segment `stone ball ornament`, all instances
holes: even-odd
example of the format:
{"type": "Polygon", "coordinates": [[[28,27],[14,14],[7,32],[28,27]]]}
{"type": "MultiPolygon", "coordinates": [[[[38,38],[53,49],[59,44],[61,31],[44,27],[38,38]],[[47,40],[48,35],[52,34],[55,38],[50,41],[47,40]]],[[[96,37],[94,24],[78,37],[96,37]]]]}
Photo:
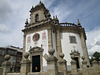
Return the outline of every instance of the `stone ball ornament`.
{"type": "Polygon", "coordinates": [[[58,55],[62,58],[65,56],[63,55],[65,54],[61,53],[58,55]]]}
{"type": "Polygon", "coordinates": [[[8,53],[7,56],[6,54],[4,58],[6,62],[7,61],[10,59],[10,55],[8,53]]]}
{"type": "Polygon", "coordinates": [[[93,61],[94,60],[97,58],[93,57],[93,61]]]}
{"type": "Polygon", "coordinates": [[[84,56],[81,57],[83,61],[85,58],[84,56]]]}
{"type": "Polygon", "coordinates": [[[27,59],[29,57],[29,53],[28,52],[24,52],[24,57],[27,59]]]}
{"type": "Polygon", "coordinates": [[[55,51],[55,49],[53,48],[49,50],[48,49],[48,53],[51,55],[53,55],[55,51]]]}

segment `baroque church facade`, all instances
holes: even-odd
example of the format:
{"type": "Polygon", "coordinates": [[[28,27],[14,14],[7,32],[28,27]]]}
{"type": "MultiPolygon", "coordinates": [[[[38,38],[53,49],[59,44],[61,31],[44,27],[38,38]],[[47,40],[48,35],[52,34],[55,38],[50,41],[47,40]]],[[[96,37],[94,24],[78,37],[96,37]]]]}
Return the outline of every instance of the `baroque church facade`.
{"type": "Polygon", "coordinates": [[[81,56],[84,56],[88,66],[90,65],[89,61],[88,54],[86,46],[86,36],[84,28],[83,29],[78,19],[78,24],[70,23],[59,23],[59,21],[57,17],[58,16],[53,16],[55,17],[51,18],[51,13],[50,15],[49,11],[41,1],[39,4],[34,7],[31,8],[30,13],[30,21],[29,23],[27,19],[25,23],[26,24],[24,29],[22,30],[24,33],[23,50],[27,52],[31,51],[31,49],[34,49],[36,47],[41,49],[40,51],[36,50],[35,51],[33,54],[33,56],[31,56],[32,60],[30,61],[36,61],[31,63],[33,63],[32,67],[33,66],[38,65],[41,69],[42,70],[44,66],[47,66],[46,60],[45,59],[47,55],[49,50],[52,48],[56,49],[55,50],[55,54],[54,54],[59,60],[59,55],[60,53],[64,53],[64,58],[67,62],[67,66],[68,64],[70,67],[71,63],[70,65],[71,59],[71,55],[75,55],[74,56],[77,63],[77,68],[81,68],[81,64],[82,60],[81,61],[81,56]]]}

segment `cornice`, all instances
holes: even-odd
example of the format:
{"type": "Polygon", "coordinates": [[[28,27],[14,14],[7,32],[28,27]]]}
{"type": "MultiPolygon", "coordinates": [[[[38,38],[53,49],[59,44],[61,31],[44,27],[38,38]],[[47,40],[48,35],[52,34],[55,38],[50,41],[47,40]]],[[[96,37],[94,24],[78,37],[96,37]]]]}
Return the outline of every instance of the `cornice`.
{"type": "Polygon", "coordinates": [[[52,25],[52,21],[51,20],[47,20],[49,21],[46,21],[34,24],[30,24],[29,26],[25,27],[26,28],[21,31],[24,32],[30,31],[33,30],[31,31],[38,29],[36,28],[40,28],[43,27],[41,28],[46,27],[49,25],[52,25]]]}
{"type": "Polygon", "coordinates": [[[83,30],[75,27],[67,26],[68,27],[62,26],[61,26],[60,31],[60,32],[64,32],[62,33],[67,32],[71,32],[80,34],[82,31],[83,30]]]}

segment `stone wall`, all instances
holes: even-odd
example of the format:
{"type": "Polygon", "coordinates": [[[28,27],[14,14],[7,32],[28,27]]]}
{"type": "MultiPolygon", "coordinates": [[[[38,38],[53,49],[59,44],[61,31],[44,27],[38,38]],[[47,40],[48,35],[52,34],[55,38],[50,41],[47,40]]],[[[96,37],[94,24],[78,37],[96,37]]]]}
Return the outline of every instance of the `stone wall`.
{"type": "Polygon", "coordinates": [[[76,64],[76,60],[75,62],[74,57],[75,56],[71,55],[71,69],[72,70],[68,71],[66,65],[67,67],[67,62],[64,58],[63,60],[64,56],[64,54],[62,53],[59,54],[59,58],[60,56],[59,61],[54,55],[55,50],[53,49],[51,49],[47,52],[49,52],[46,58],[45,58],[47,62],[47,72],[39,71],[41,72],[32,72],[30,69],[30,65],[31,63],[29,59],[28,60],[29,55],[26,51],[24,54],[24,58],[21,62],[21,69],[19,73],[11,73],[10,69],[9,71],[10,67],[10,62],[8,61],[10,58],[10,56],[8,55],[5,56],[5,60],[7,61],[3,62],[2,67],[4,68],[0,69],[0,75],[96,75],[100,75],[100,63],[99,65],[95,59],[92,63],[93,66],[91,67],[87,67],[87,60],[86,62],[85,57],[82,57],[82,68],[78,69],[77,70],[76,64]],[[1,73],[2,71],[2,74],[1,73]]]}
{"type": "Polygon", "coordinates": [[[20,75],[20,73],[9,73],[6,75],[20,75]]]}

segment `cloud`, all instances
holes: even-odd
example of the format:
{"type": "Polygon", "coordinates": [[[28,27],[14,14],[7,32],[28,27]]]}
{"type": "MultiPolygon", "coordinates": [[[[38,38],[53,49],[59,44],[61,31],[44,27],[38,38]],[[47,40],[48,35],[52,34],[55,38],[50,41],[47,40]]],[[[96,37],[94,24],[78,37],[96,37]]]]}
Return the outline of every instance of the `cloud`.
{"type": "Polygon", "coordinates": [[[69,8],[65,6],[67,5],[64,5],[61,1],[61,3],[55,6],[51,7],[52,12],[51,10],[52,17],[53,15],[56,16],[57,15],[60,22],[64,21],[65,18],[70,14],[71,14],[72,11],[69,9],[67,9],[69,8]]]}
{"type": "MultiPolygon", "coordinates": [[[[50,11],[52,16],[55,15],[57,15],[60,22],[73,22],[75,23],[77,18],[79,18],[82,25],[86,28],[87,34],[87,44],[89,55],[93,54],[96,51],[100,51],[99,45],[100,39],[99,32],[100,34],[100,27],[98,27],[94,30],[92,30],[90,31],[91,28],[96,28],[94,27],[99,26],[100,22],[100,18],[99,14],[100,12],[99,8],[100,6],[99,2],[100,0],[93,0],[89,1],[85,0],[74,0],[76,1],[70,0],[52,0],[48,1],[46,0],[42,0],[45,5],[50,11]]],[[[23,33],[21,31],[24,27],[25,20],[27,17],[30,21],[30,14],[29,12],[32,6],[34,6],[38,4],[40,0],[29,0],[31,1],[25,0],[0,0],[0,43],[1,41],[0,46],[14,45],[16,46],[23,47],[23,33]]]]}
{"type": "Polygon", "coordinates": [[[30,1],[24,0],[0,0],[0,43],[1,41],[0,46],[14,45],[15,46],[23,47],[23,34],[21,30],[24,29],[25,21],[26,18],[30,18],[30,15],[29,10],[30,10],[32,6],[34,6],[39,3],[39,0],[33,0],[35,1],[31,0],[30,1]]]}
{"type": "Polygon", "coordinates": [[[6,25],[0,24],[0,33],[8,33],[10,31],[8,27],[6,25]]]}
{"type": "Polygon", "coordinates": [[[8,0],[0,0],[0,22],[7,20],[10,15],[10,14],[12,11],[10,4],[8,0]]]}
{"type": "Polygon", "coordinates": [[[50,8],[52,4],[53,4],[55,0],[45,1],[47,0],[42,0],[44,4],[45,4],[47,8],[50,8]]]}
{"type": "Polygon", "coordinates": [[[100,41],[98,41],[97,40],[96,45],[100,45],[100,41]]]}
{"type": "Polygon", "coordinates": [[[88,32],[86,32],[87,34],[87,42],[86,40],[87,44],[87,47],[89,55],[92,56],[94,52],[97,52],[95,51],[100,52],[100,26],[97,26],[96,28],[88,32]]]}
{"type": "Polygon", "coordinates": [[[21,25],[23,24],[19,23],[21,24],[15,29],[9,30],[11,31],[6,33],[8,34],[4,33],[0,33],[1,38],[0,36],[0,43],[1,41],[0,46],[5,46],[12,45],[20,47],[23,47],[23,33],[21,31],[22,26],[21,25]]]}
{"type": "Polygon", "coordinates": [[[100,12],[100,7],[99,9],[100,5],[100,0],[95,0],[97,1],[93,0],[87,0],[89,1],[85,0],[80,0],[82,1],[77,0],[73,1],[74,0],[63,0],[62,2],[62,0],[58,2],[60,3],[55,5],[57,6],[52,7],[54,6],[50,7],[55,11],[51,12],[55,15],[57,14],[60,21],[61,22],[66,22],[67,21],[68,22],[77,23],[77,19],[79,18],[81,23],[86,30],[87,31],[89,31],[95,28],[96,25],[97,27],[99,23],[100,25],[100,20],[99,22],[100,16],[98,16],[100,12]]]}

